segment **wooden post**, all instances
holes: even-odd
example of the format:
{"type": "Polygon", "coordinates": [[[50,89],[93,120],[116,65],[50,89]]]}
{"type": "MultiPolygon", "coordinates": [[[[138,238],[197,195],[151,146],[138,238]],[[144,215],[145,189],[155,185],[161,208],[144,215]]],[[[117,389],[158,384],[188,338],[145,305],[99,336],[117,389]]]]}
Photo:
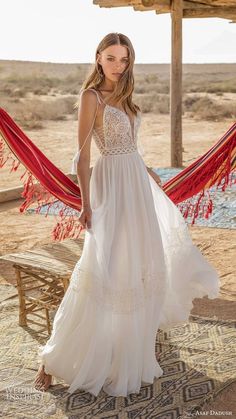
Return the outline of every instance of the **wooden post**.
{"type": "Polygon", "coordinates": [[[172,41],[171,50],[171,61],[170,84],[170,102],[171,136],[171,166],[176,167],[182,167],[182,23],[183,9],[182,0],[172,0],[171,7],[171,43],[172,41]]]}
{"type": "Polygon", "coordinates": [[[22,326],[27,326],[26,310],[25,297],[25,293],[23,289],[23,285],[21,275],[20,269],[17,267],[15,267],[16,277],[17,285],[19,300],[19,325],[22,326]]]}

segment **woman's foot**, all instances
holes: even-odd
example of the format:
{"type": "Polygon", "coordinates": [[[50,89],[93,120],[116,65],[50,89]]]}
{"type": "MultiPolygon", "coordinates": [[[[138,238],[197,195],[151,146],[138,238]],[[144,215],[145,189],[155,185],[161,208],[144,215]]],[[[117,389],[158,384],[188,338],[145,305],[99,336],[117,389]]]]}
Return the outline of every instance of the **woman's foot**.
{"type": "Polygon", "coordinates": [[[45,368],[44,365],[40,365],[34,381],[34,385],[37,390],[39,390],[46,391],[51,384],[52,382],[52,375],[48,374],[46,374],[44,368],[45,368]]]}

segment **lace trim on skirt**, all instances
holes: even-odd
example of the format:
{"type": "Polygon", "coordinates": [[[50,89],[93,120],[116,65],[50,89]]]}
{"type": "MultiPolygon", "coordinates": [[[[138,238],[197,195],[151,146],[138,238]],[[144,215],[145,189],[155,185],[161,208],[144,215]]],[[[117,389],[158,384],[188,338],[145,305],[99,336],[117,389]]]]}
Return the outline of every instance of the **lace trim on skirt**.
{"type": "Polygon", "coordinates": [[[104,309],[123,314],[130,313],[145,307],[147,304],[147,300],[153,298],[155,299],[162,294],[164,299],[163,279],[164,281],[167,272],[160,272],[154,274],[148,273],[141,277],[137,287],[125,287],[121,289],[115,289],[104,284],[101,279],[97,277],[94,273],[85,271],[78,266],[75,266],[71,279],[69,287],[78,293],[83,292],[91,296],[94,302],[103,307],[104,309]]]}

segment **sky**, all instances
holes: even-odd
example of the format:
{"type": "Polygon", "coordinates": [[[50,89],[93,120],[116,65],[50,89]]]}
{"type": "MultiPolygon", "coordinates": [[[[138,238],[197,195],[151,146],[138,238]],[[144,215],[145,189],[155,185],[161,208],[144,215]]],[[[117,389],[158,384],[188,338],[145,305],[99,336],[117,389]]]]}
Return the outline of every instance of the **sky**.
{"type": "MultiPolygon", "coordinates": [[[[0,59],[36,61],[64,63],[89,63],[94,62],[96,47],[103,37],[110,32],[121,32],[129,37],[134,47],[136,56],[135,63],[170,63],[171,57],[171,21],[170,14],[156,15],[154,11],[140,12],[134,11],[132,7],[104,8],[94,5],[92,0],[2,0],[1,9],[0,42],[0,59]]],[[[183,63],[236,63],[236,24],[229,24],[230,20],[215,18],[207,19],[183,19],[183,63]]]]}

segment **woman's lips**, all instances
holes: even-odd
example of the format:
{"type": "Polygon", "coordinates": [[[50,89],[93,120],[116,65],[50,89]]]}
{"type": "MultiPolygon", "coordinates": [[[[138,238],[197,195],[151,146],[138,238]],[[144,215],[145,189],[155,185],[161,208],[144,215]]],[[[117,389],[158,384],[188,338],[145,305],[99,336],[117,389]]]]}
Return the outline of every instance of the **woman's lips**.
{"type": "Polygon", "coordinates": [[[112,73],[113,75],[117,75],[118,76],[119,75],[120,77],[121,73],[112,73]]]}

